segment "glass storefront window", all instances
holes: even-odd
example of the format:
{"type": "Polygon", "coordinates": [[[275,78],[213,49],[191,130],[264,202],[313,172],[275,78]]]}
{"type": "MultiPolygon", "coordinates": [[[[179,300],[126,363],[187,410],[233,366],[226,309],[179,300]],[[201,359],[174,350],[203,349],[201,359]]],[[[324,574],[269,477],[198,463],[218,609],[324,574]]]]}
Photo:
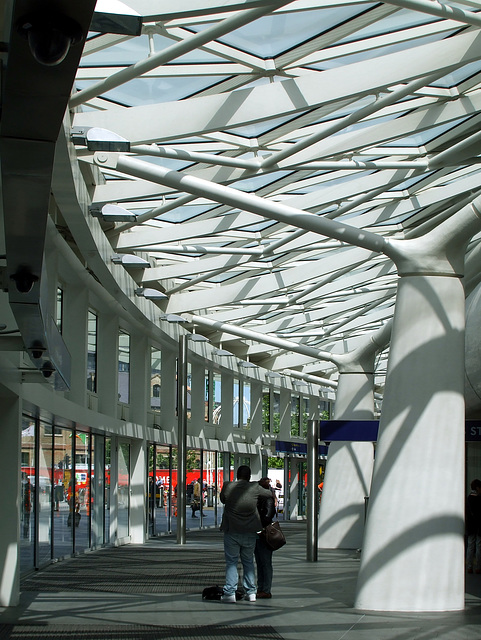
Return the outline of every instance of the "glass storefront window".
{"type": "Polygon", "coordinates": [[[151,364],[150,387],[151,391],[150,396],[150,408],[155,412],[159,412],[161,404],[161,350],[153,347],[151,349],[151,364]]]}
{"type": "Polygon", "coordinates": [[[205,422],[211,422],[211,411],[210,406],[211,408],[210,389],[210,372],[206,369],[204,373],[204,418],[205,422]]]}
{"type": "Polygon", "coordinates": [[[55,427],[54,432],[54,476],[55,480],[54,493],[54,515],[53,519],[54,541],[53,557],[63,557],[72,554],[73,550],[73,537],[74,533],[71,527],[68,526],[68,519],[70,511],[70,505],[73,455],[72,450],[73,445],[72,438],[72,431],[69,429],[55,427]]]}
{"type": "Polygon", "coordinates": [[[280,411],[280,393],[276,392],[273,392],[272,399],[273,405],[272,410],[273,416],[272,425],[273,433],[277,435],[280,431],[280,418],[281,420],[280,411]]]}
{"type": "Polygon", "coordinates": [[[309,398],[303,398],[302,401],[302,414],[301,418],[302,422],[302,433],[303,437],[307,437],[308,426],[309,414],[309,398]]]}
{"type": "Polygon", "coordinates": [[[124,442],[119,444],[118,453],[118,489],[117,500],[118,516],[117,520],[118,532],[118,538],[120,539],[128,537],[130,532],[129,524],[130,506],[130,444],[124,442]]]}
{"type": "Polygon", "coordinates": [[[105,455],[104,478],[104,490],[105,494],[104,501],[104,508],[105,512],[104,523],[104,543],[109,543],[110,539],[110,516],[111,494],[111,437],[105,437],[105,455]]]}
{"type": "Polygon", "coordinates": [[[191,420],[192,414],[192,408],[191,410],[192,404],[192,366],[189,361],[187,364],[187,378],[186,382],[187,386],[187,405],[186,409],[187,415],[187,420],[191,420]]]}
{"type": "Polygon", "coordinates": [[[119,402],[128,404],[130,400],[130,335],[120,329],[118,337],[118,398],[119,402]]]}
{"type": "Polygon", "coordinates": [[[53,430],[51,426],[40,421],[39,428],[39,449],[38,476],[35,477],[35,484],[37,488],[38,530],[38,557],[36,565],[41,566],[46,564],[50,561],[52,553],[51,525],[52,513],[52,462],[53,430]]]}
{"type": "Polygon", "coordinates": [[[242,385],[242,394],[243,400],[241,408],[242,410],[242,426],[245,428],[250,428],[251,414],[251,386],[250,382],[244,381],[242,385]]]}
{"type": "Polygon", "coordinates": [[[294,396],[294,394],[291,398],[291,428],[290,432],[291,436],[300,436],[300,400],[299,396],[294,396]]]}
{"type": "Polygon", "coordinates": [[[92,392],[97,393],[97,347],[98,325],[98,318],[96,314],[89,310],[88,312],[87,325],[87,389],[92,392]]]}
{"type": "Polygon", "coordinates": [[[104,514],[105,478],[104,467],[105,469],[105,438],[101,435],[91,435],[92,443],[90,473],[90,487],[91,494],[90,498],[91,510],[91,546],[96,547],[100,545],[104,542],[104,533],[105,521],[104,514]]]}
{"type": "Polygon", "coordinates": [[[20,521],[20,571],[23,573],[30,571],[34,568],[35,554],[35,487],[36,465],[35,461],[36,457],[35,453],[36,449],[36,435],[35,422],[24,416],[22,422],[21,445],[21,498],[20,521]]]}
{"type": "Polygon", "coordinates": [[[234,378],[233,383],[233,427],[237,429],[240,425],[240,412],[241,408],[240,395],[240,387],[239,380],[234,378]]]}
{"type": "Polygon", "coordinates": [[[72,527],[75,524],[75,552],[82,551],[90,547],[90,518],[91,506],[90,483],[90,435],[86,433],[76,432],[75,449],[75,504],[72,527]]]}
{"type": "Polygon", "coordinates": [[[271,428],[270,426],[271,402],[270,387],[263,387],[262,394],[262,431],[265,433],[269,433],[271,428]]]}
{"type": "Polygon", "coordinates": [[[213,424],[220,424],[221,410],[221,395],[222,379],[220,373],[214,373],[213,378],[213,424]]]}

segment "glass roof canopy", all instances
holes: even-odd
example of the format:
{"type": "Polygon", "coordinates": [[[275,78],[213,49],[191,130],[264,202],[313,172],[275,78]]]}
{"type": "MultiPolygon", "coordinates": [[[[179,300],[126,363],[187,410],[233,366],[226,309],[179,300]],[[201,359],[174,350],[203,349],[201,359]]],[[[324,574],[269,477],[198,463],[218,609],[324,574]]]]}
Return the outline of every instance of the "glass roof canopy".
{"type": "MultiPolygon", "coordinates": [[[[116,153],[75,145],[79,162],[99,168],[103,177],[93,191],[93,206],[116,204],[130,213],[130,220],[113,222],[101,218],[102,227],[116,254],[136,254],[152,264],[143,273],[141,286],[159,290],[167,296],[157,303],[164,314],[178,314],[216,344],[242,358],[275,371],[293,370],[308,375],[337,378],[333,363],[295,350],[298,344],[337,354],[351,351],[392,317],[396,293],[397,272],[389,257],[311,229],[302,215],[335,221],[382,236],[411,237],[424,233],[480,194],[479,132],[481,102],[480,15],[472,2],[445,4],[400,0],[390,3],[317,1],[177,0],[129,0],[122,9],[142,15],[141,36],[90,33],[77,74],[71,105],[75,110],[73,127],[106,129],[130,143],[129,150],[116,153]]],[[[379,364],[378,386],[383,386],[384,353],[379,364]]],[[[476,283],[476,273],[466,273],[470,287],[476,283]]],[[[474,238],[468,252],[479,242],[474,238]]]]}

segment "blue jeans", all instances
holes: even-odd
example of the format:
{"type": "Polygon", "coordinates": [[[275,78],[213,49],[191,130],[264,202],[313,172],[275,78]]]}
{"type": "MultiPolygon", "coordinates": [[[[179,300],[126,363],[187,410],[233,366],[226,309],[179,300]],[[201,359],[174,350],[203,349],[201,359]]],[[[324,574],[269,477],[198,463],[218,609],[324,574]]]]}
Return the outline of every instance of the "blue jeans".
{"type": "Polygon", "coordinates": [[[271,593],[273,573],[272,557],[273,549],[265,542],[264,536],[258,536],[255,549],[255,556],[257,567],[257,579],[258,591],[262,591],[266,593],[271,593]]]}
{"type": "Polygon", "coordinates": [[[226,565],[226,573],[224,591],[225,595],[234,595],[238,585],[239,576],[237,567],[239,558],[240,557],[243,567],[243,586],[247,594],[255,594],[257,590],[255,580],[254,553],[257,537],[257,533],[232,533],[224,532],[224,549],[226,565]]]}

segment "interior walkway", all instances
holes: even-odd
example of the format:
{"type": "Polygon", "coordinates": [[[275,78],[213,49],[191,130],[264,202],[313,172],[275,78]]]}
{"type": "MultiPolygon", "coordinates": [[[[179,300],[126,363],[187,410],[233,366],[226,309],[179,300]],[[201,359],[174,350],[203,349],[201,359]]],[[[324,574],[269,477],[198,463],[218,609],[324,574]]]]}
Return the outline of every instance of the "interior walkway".
{"type": "Polygon", "coordinates": [[[17,608],[0,609],[0,639],[45,640],[68,638],[79,640],[229,639],[256,640],[389,640],[479,640],[481,636],[481,575],[467,575],[465,611],[447,614],[390,614],[357,611],[352,608],[359,557],[356,551],[320,551],[317,564],[306,562],[306,525],[303,521],[283,524],[289,543],[275,554],[273,598],[252,603],[242,601],[229,605],[216,601],[202,601],[201,594],[203,587],[223,582],[222,535],[215,529],[188,532],[187,545],[179,547],[173,538],[165,537],[143,545],[104,549],[53,564],[22,581],[21,604],[17,608]]]}

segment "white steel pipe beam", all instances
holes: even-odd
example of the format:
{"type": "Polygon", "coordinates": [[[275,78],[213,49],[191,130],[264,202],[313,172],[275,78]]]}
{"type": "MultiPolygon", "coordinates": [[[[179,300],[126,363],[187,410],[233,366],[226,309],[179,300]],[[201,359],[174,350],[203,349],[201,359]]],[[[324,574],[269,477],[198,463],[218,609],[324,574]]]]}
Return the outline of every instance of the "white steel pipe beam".
{"type": "Polygon", "coordinates": [[[311,231],[376,252],[383,253],[387,247],[385,239],[369,232],[356,229],[348,225],[335,221],[326,219],[282,204],[269,201],[249,193],[242,192],[226,186],[216,184],[159,166],[150,164],[131,157],[105,153],[96,153],[94,158],[96,163],[113,169],[157,183],[166,185],[183,192],[187,192],[254,213],[298,227],[311,231]]]}
{"type": "Polygon", "coordinates": [[[279,348],[309,356],[318,359],[336,363],[337,355],[311,347],[273,336],[265,334],[242,327],[223,322],[216,321],[206,317],[193,314],[188,314],[192,322],[202,326],[208,327],[216,330],[240,337],[253,340],[279,348]]]}

